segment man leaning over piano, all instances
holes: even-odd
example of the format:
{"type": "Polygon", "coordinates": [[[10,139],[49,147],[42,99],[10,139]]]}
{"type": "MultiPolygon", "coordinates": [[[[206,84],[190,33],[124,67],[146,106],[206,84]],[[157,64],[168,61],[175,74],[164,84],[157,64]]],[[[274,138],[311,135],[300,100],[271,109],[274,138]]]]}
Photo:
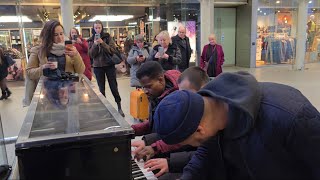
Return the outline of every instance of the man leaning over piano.
{"type": "Polygon", "coordinates": [[[175,91],[161,101],[154,115],[154,125],[155,131],[166,144],[187,144],[198,147],[191,160],[183,171],[182,180],[210,180],[219,179],[254,180],[316,180],[320,179],[320,115],[318,111],[301,92],[292,87],[280,84],[264,82],[258,82],[253,76],[246,72],[239,72],[235,73],[223,73],[209,83],[197,93],[186,91],[175,91]]]}

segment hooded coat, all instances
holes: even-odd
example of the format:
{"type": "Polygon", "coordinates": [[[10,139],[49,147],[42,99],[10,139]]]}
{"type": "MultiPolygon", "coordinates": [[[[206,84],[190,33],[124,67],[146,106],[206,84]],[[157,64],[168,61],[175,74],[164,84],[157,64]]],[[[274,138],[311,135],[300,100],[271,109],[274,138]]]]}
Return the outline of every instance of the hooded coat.
{"type": "Polygon", "coordinates": [[[203,88],[199,93],[204,96],[207,96],[224,101],[229,105],[229,110],[227,127],[216,136],[211,138],[199,148],[189,163],[184,169],[182,180],[193,179],[223,180],[227,179],[266,180],[297,180],[306,179],[311,180],[320,179],[320,115],[316,108],[296,89],[292,87],[275,83],[263,82],[257,82],[253,76],[244,72],[236,73],[223,73],[203,88]]]}

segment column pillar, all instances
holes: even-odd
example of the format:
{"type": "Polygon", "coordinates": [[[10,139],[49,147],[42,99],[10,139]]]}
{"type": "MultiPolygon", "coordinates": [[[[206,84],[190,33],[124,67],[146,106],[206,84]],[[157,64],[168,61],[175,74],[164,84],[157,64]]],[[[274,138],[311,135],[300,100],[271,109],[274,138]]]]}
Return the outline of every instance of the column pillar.
{"type": "Polygon", "coordinates": [[[304,69],[304,65],[306,49],[306,42],[307,38],[306,31],[306,24],[308,12],[308,1],[306,0],[300,0],[299,3],[298,11],[297,32],[297,36],[296,55],[294,70],[302,70],[304,69]]]}
{"type": "Polygon", "coordinates": [[[214,0],[200,0],[200,6],[201,32],[201,50],[208,42],[208,36],[213,33],[214,33],[214,0]]]}
{"type": "Polygon", "coordinates": [[[73,9],[73,0],[60,0],[61,8],[61,10],[62,22],[61,22],[64,27],[64,28],[66,35],[68,35],[70,31],[74,26],[73,9]]]}

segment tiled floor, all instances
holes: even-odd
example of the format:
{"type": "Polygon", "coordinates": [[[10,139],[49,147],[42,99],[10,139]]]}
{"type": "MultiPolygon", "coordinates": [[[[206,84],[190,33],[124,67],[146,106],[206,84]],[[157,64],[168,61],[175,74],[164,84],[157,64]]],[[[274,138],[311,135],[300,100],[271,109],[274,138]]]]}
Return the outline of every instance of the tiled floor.
{"type": "MultiPolygon", "coordinates": [[[[232,72],[240,70],[250,71],[249,72],[256,76],[259,81],[267,81],[281,83],[293,86],[300,90],[315,106],[320,111],[320,97],[319,99],[320,85],[319,81],[320,79],[320,64],[316,63],[316,64],[306,64],[306,70],[302,71],[294,71],[291,66],[273,66],[261,68],[249,69],[234,67],[225,67],[224,70],[226,72],[232,72]]],[[[12,97],[9,99],[4,101],[0,101],[0,109],[1,117],[3,125],[5,137],[17,136],[25,116],[27,109],[22,107],[22,100],[24,93],[24,87],[19,84],[15,84],[9,83],[13,92],[12,97]],[[16,87],[11,87],[14,85],[16,87]]],[[[129,78],[126,77],[118,79],[120,95],[121,94],[123,110],[126,115],[126,119],[129,123],[133,122],[129,115],[129,97],[130,93],[134,88],[129,88],[129,78]]],[[[8,145],[7,148],[9,164],[12,164],[14,157],[14,145],[8,145]]],[[[113,96],[108,88],[107,91],[106,97],[111,103],[115,108],[116,106],[113,96]]],[[[93,82],[96,87],[96,82],[93,82]]]]}

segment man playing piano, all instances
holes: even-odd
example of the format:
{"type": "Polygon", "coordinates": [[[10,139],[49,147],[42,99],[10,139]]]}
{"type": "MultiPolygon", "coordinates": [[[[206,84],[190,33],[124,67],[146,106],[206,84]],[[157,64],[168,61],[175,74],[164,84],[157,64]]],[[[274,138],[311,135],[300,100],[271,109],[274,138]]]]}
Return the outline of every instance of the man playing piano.
{"type": "Polygon", "coordinates": [[[181,179],[186,180],[194,179],[198,180],[233,179],[281,180],[285,179],[296,180],[304,179],[313,180],[320,179],[320,115],[316,108],[297,90],[288,86],[274,83],[258,82],[253,76],[246,72],[238,72],[236,73],[223,73],[209,83],[197,93],[186,91],[177,91],[164,98],[158,106],[154,116],[154,128],[164,142],[168,144],[187,144],[198,147],[190,162],[184,169],[181,179]]]}
{"type": "MultiPolygon", "coordinates": [[[[155,176],[157,177],[162,176],[159,179],[175,179],[175,177],[180,177],[182,172],[183,167],[188,163],[195,149],[186,147],[186,148],[181,149],[180,146],[175,146],[176,148],[167,149],[163,148],[157,148],[156,145],[162,142],[161,140],[154,143],[150,146],[146,146],[140,151],[136,151],[136,157],[139,159],[147,156],[151,158],[159,154],[167,153],[171,150],[179,150],[183,152],[170,153],[167,157],[163,158],[155,158],[150,160],[145,163],[145,168],[149,168],[148,171],[160,170],[155,176]],[[162,175],[165,173],[166,173],[163,177],[162,175]]],[[[209,82],[209,78],[205,71],[198,67],[190,67],[183,72],[180,76],[178,82],[179,90],[189,90],[193,92],[196,92],[202,88],[202,87],[209,82]]]]}

